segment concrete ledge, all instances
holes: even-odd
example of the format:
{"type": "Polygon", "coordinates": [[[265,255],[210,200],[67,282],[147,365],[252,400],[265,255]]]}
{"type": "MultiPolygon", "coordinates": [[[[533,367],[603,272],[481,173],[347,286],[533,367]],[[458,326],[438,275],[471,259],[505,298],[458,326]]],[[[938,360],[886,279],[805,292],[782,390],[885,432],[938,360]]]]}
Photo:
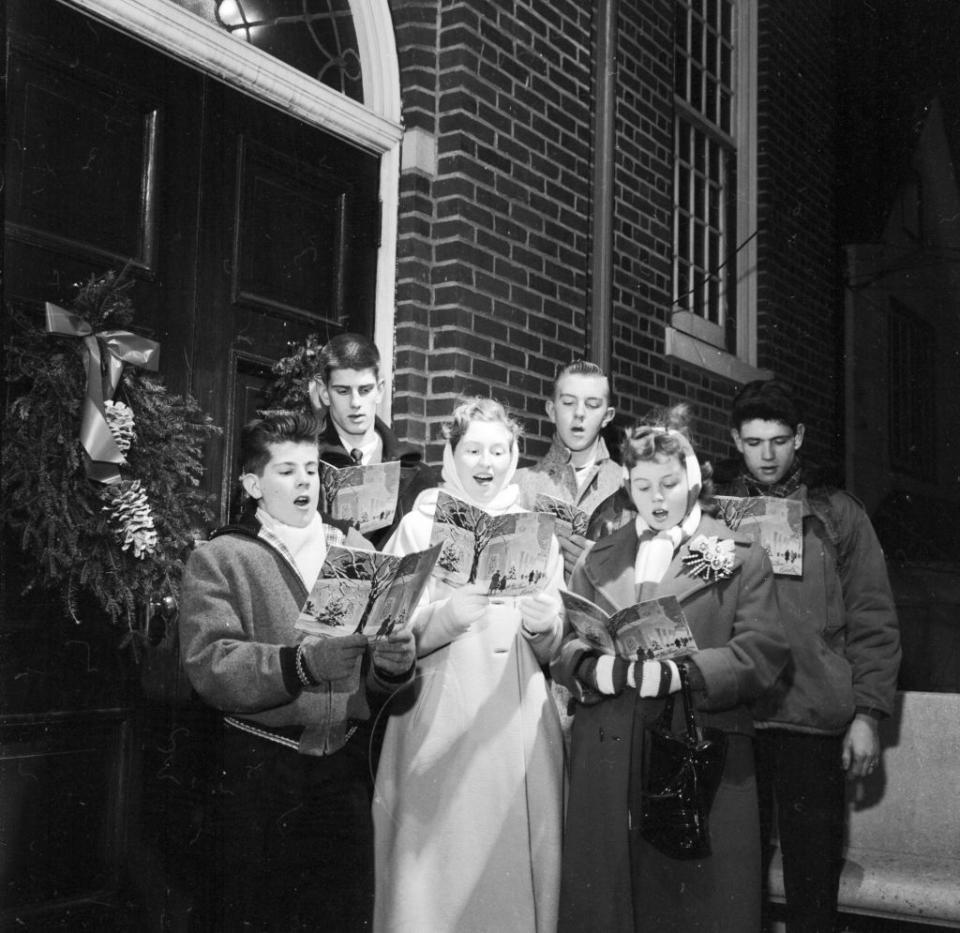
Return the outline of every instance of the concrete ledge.
{"type": "MultiPolygon", "coordinates": [[[[848,913],[960,929],[960,860],[922,857],[913,855],[851,849],[847,853],[841,875],[839,893],[839,910],[848,913]]],[[[784,903],[781,854],[778,849],[772,861],[769,874],[769,899],[776,903],[784,903]]]]}

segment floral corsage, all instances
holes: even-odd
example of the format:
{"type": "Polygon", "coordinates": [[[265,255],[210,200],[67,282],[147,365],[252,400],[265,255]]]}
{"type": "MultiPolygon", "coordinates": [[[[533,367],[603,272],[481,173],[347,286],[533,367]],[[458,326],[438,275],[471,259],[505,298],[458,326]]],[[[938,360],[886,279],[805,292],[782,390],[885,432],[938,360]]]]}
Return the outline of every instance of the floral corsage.
{"type": "Polygon", "coordinates": [[[690,574],[711,582],[732,576],[735,564],[735,542],[731,539],[719,539],[715,536],[700,535],[690,541],[688,555],[683,558],[683,562],[690,574]]]}

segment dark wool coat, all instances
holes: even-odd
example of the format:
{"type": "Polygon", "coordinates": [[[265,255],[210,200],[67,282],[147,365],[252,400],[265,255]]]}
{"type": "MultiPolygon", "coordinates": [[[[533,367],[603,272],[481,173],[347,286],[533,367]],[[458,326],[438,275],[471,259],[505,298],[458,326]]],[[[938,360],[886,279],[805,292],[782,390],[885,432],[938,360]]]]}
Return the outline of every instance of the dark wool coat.
{"type": "MultiPolygon", "coordinates": [[[[894,704],[901,654],[898,618],[882,548],[867,514],[859,502],[844,491],[820,483],[815,469],[804,467],[799,488],[788,497],[802,503],[803,537],[803,577],[779,575],[775,580],[781,614],[792,652],[791,664],[754,712],[759,725],[807,733],[843,734],[857,711],[881,717],[891,714],[894,704]]],[[[724,494],[738,496],[751,494],[739,474],[740,462],[720,464],[717,479],[724,494]]]]}
{"type": "MultiPolygon", "coordinates": [[[[659,715],[663,700],[640,700],[635,690],[627,688],[617,698],[586,694],[574,674],[587,645],[571,634],[552,668],[554,677],[581,698],[574,717],[569,798],[566,822],[559,930],[563,933],[657,931],[733,931],[748,933],[759,929],[761,865],[758,815],[751,740],[753,728],[749,704],[773,684],[788,660],[788,647],[779,619],[771,567],[763,550],[738,537],[717,520],[704,516],[696,534],[736,540],[736,565],[732,576],[713,583],[691,575],[681,560],[690,553],[688,545],[681,546],[660,584],[644,584],[639,599],[676,595],[699,646],[692,658],[705,681],[705,691],[694,693],[698,721],[727,731],[730,742],[723,780],[710,816],[713,856],[700,860],[676,862],[647,845],[630,826],[631,774],[638,770],[641,729],[659,715]]],[[[639,601],[633,572],[638,540],[633,522],[598,542],[573,571],[570,588],[612,613],[639,601]]],[[[679,703],[674,727],[679,728],[679,703]]]]}

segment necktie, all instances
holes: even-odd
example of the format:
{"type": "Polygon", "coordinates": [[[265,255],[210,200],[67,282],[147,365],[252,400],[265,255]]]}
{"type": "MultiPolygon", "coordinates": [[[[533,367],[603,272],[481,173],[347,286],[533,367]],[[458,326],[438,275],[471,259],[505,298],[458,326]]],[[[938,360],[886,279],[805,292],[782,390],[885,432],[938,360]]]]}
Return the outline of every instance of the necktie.
{"type": "Polygon", "coordinates": [[[350,450],[350,455],[354,463],[358,465],[362,463],[362,452],[359,448],[354,448],[350,450]]]}

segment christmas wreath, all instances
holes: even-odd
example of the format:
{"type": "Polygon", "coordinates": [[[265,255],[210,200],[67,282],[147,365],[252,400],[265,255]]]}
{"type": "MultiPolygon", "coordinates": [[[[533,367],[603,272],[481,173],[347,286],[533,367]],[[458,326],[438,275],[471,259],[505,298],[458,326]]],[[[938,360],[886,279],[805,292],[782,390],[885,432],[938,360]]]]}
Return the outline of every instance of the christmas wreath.
{"type": "Polygon", "coordinates": [[[204,442],[220,431],[192,397],[173,394],[148,370],[155,370],[159,345],[126,329],[135,315],[129,292],[133,282],[112,270],[79,286],[70,310],[47,304],[45,329],[37,328],[20,315],[12,314],[13,332],[5,349],[4,374],[8,387],[3,423],[5,454],[0,511],[5,540],[15,542],[26,559],[18,573],[24,595],[41,592],[57,594],[75,621],[91,597],[113,624],[127,627],[126,643],[143,634],[137,622],[139,608],[176,605],[184,562],[190,546],[213,518],[211,496],[200,488],[204,442]]]}

